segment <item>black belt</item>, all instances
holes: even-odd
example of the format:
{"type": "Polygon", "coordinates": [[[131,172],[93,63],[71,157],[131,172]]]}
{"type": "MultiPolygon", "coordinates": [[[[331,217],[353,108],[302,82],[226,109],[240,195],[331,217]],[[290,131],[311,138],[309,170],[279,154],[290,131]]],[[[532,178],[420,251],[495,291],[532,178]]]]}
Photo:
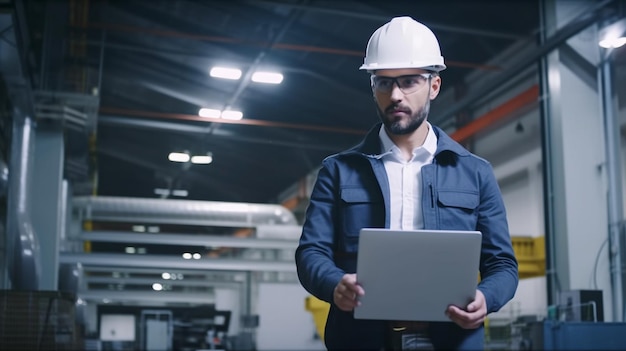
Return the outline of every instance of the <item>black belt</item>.
{"type": "Polygon", "coordinates": [[[404,321],[390,321],[388,324],[388,330],[386,338],[386,350],[391,351],[422,350],[435,350],[428,334],[428,323],[424,322],[404,321]]]}
{"type": "Polygon", "coordinates": [[[428,331],[429,324],[427,322],[405,321],[391,321],[388,323],[390,331],[394,332],[415,333],[424,333],[428,331]]]}

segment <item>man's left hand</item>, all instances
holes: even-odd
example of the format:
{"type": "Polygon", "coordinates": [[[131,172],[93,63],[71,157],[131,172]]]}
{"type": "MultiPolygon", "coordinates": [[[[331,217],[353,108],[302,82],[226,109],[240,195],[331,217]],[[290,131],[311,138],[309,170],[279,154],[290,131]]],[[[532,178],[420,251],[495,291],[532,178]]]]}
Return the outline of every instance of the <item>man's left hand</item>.
{"type": "Polygon", "coordinates": [[[474,329],[480,327],[483,323],[487,314],[487,309],[485,297],[480,290],[476,290],[476,293],[474,301],[467,305],[465,310],[455,306],[449,306],[446,312],[447,316],[456,324],[465,329],[474,329]]]}

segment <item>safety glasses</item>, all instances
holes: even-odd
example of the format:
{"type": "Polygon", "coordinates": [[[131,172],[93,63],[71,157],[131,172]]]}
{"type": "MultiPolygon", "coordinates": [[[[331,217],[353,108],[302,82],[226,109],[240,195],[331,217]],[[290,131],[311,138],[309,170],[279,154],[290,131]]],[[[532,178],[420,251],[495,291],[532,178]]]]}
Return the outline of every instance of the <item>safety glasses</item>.
{"type": "Polygon", "coordinates": [[[411,75],[406,75],[395,77],[378,76],[374,75],[371,76],[371,82],[373,89],[381,93],[389,93],[393,88],[394,82],[404,94],[409,94],[415,92],[427,84],[426,83],[431,77],[431,73],[421,73],[423,74],[411,75]]]}

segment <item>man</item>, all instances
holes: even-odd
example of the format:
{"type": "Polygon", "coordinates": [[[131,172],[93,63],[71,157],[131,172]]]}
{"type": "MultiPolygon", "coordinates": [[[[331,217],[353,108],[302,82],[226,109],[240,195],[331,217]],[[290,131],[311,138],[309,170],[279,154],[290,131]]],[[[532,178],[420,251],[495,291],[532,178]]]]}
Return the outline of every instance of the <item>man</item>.
{"type": "Polygon", "coordinates": [[[295,255],[299,279],[305,289],[319,299],[329,302],[331,306],[325,329],[325,343],[328,349],[415,349],[472,350],[483,349],[484,337],[483,323],[487,314],[498,310],[514,296],[518,282],[517,262],[512,249],[504,205],[491,165],[486,161],[472,154],[427,120],[430,104],[440,92],[441,80],[439,74],[445,67],[437,39],[430,29],[409,17],[396,17],[375,31],[368,42],[364,64],[359,68],[371,73],[371,87],[382,123],[375,125],[357,146],[324,159],[312,192],[298,248],[295,255]],[[366,293],[358,283],[356,272],[356,256],[359,231],[365,227],[379,227],[396,229],[445,229],[481,231],[483,236],[480,264],[480,279],[474,300],[463,308],[449,306],[446,312],[451,322],[419,321],[401,324],[390,321],[353,319],[353,310],[359,306],[358,297],[366,293]]]}

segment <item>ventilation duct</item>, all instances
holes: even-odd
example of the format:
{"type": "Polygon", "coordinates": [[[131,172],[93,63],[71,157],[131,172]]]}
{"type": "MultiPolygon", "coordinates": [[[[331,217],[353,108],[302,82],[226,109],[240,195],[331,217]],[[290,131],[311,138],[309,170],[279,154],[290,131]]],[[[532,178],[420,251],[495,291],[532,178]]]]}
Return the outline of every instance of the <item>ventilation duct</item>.
{"type": "Polygon", "coordinates": [[[179,224],[217,226],[230,226],[237,227],[248,226],[253,227],[266,224],[296,225],[297,221],[293,213],[283,206],[274,204],[261,204],[171,199],[159,199],[95,196],[74,197],[73,202],[74,211],[78,213],[82,220],[179,224]]]}
{"type": "Polygon", "coordinates": [[[30,218],[30,202],[29,187],[32,162],[32,145],[33,123],[30,117],[24,115],[17,107],[14,111],[14,117],[10,161],[11,176],[10,180],[7,216],[7,251],[8,273],[14,290],[37,290],[39,285],[40,271],[40,255],[37,237],[34,232],[30,218]]]}

